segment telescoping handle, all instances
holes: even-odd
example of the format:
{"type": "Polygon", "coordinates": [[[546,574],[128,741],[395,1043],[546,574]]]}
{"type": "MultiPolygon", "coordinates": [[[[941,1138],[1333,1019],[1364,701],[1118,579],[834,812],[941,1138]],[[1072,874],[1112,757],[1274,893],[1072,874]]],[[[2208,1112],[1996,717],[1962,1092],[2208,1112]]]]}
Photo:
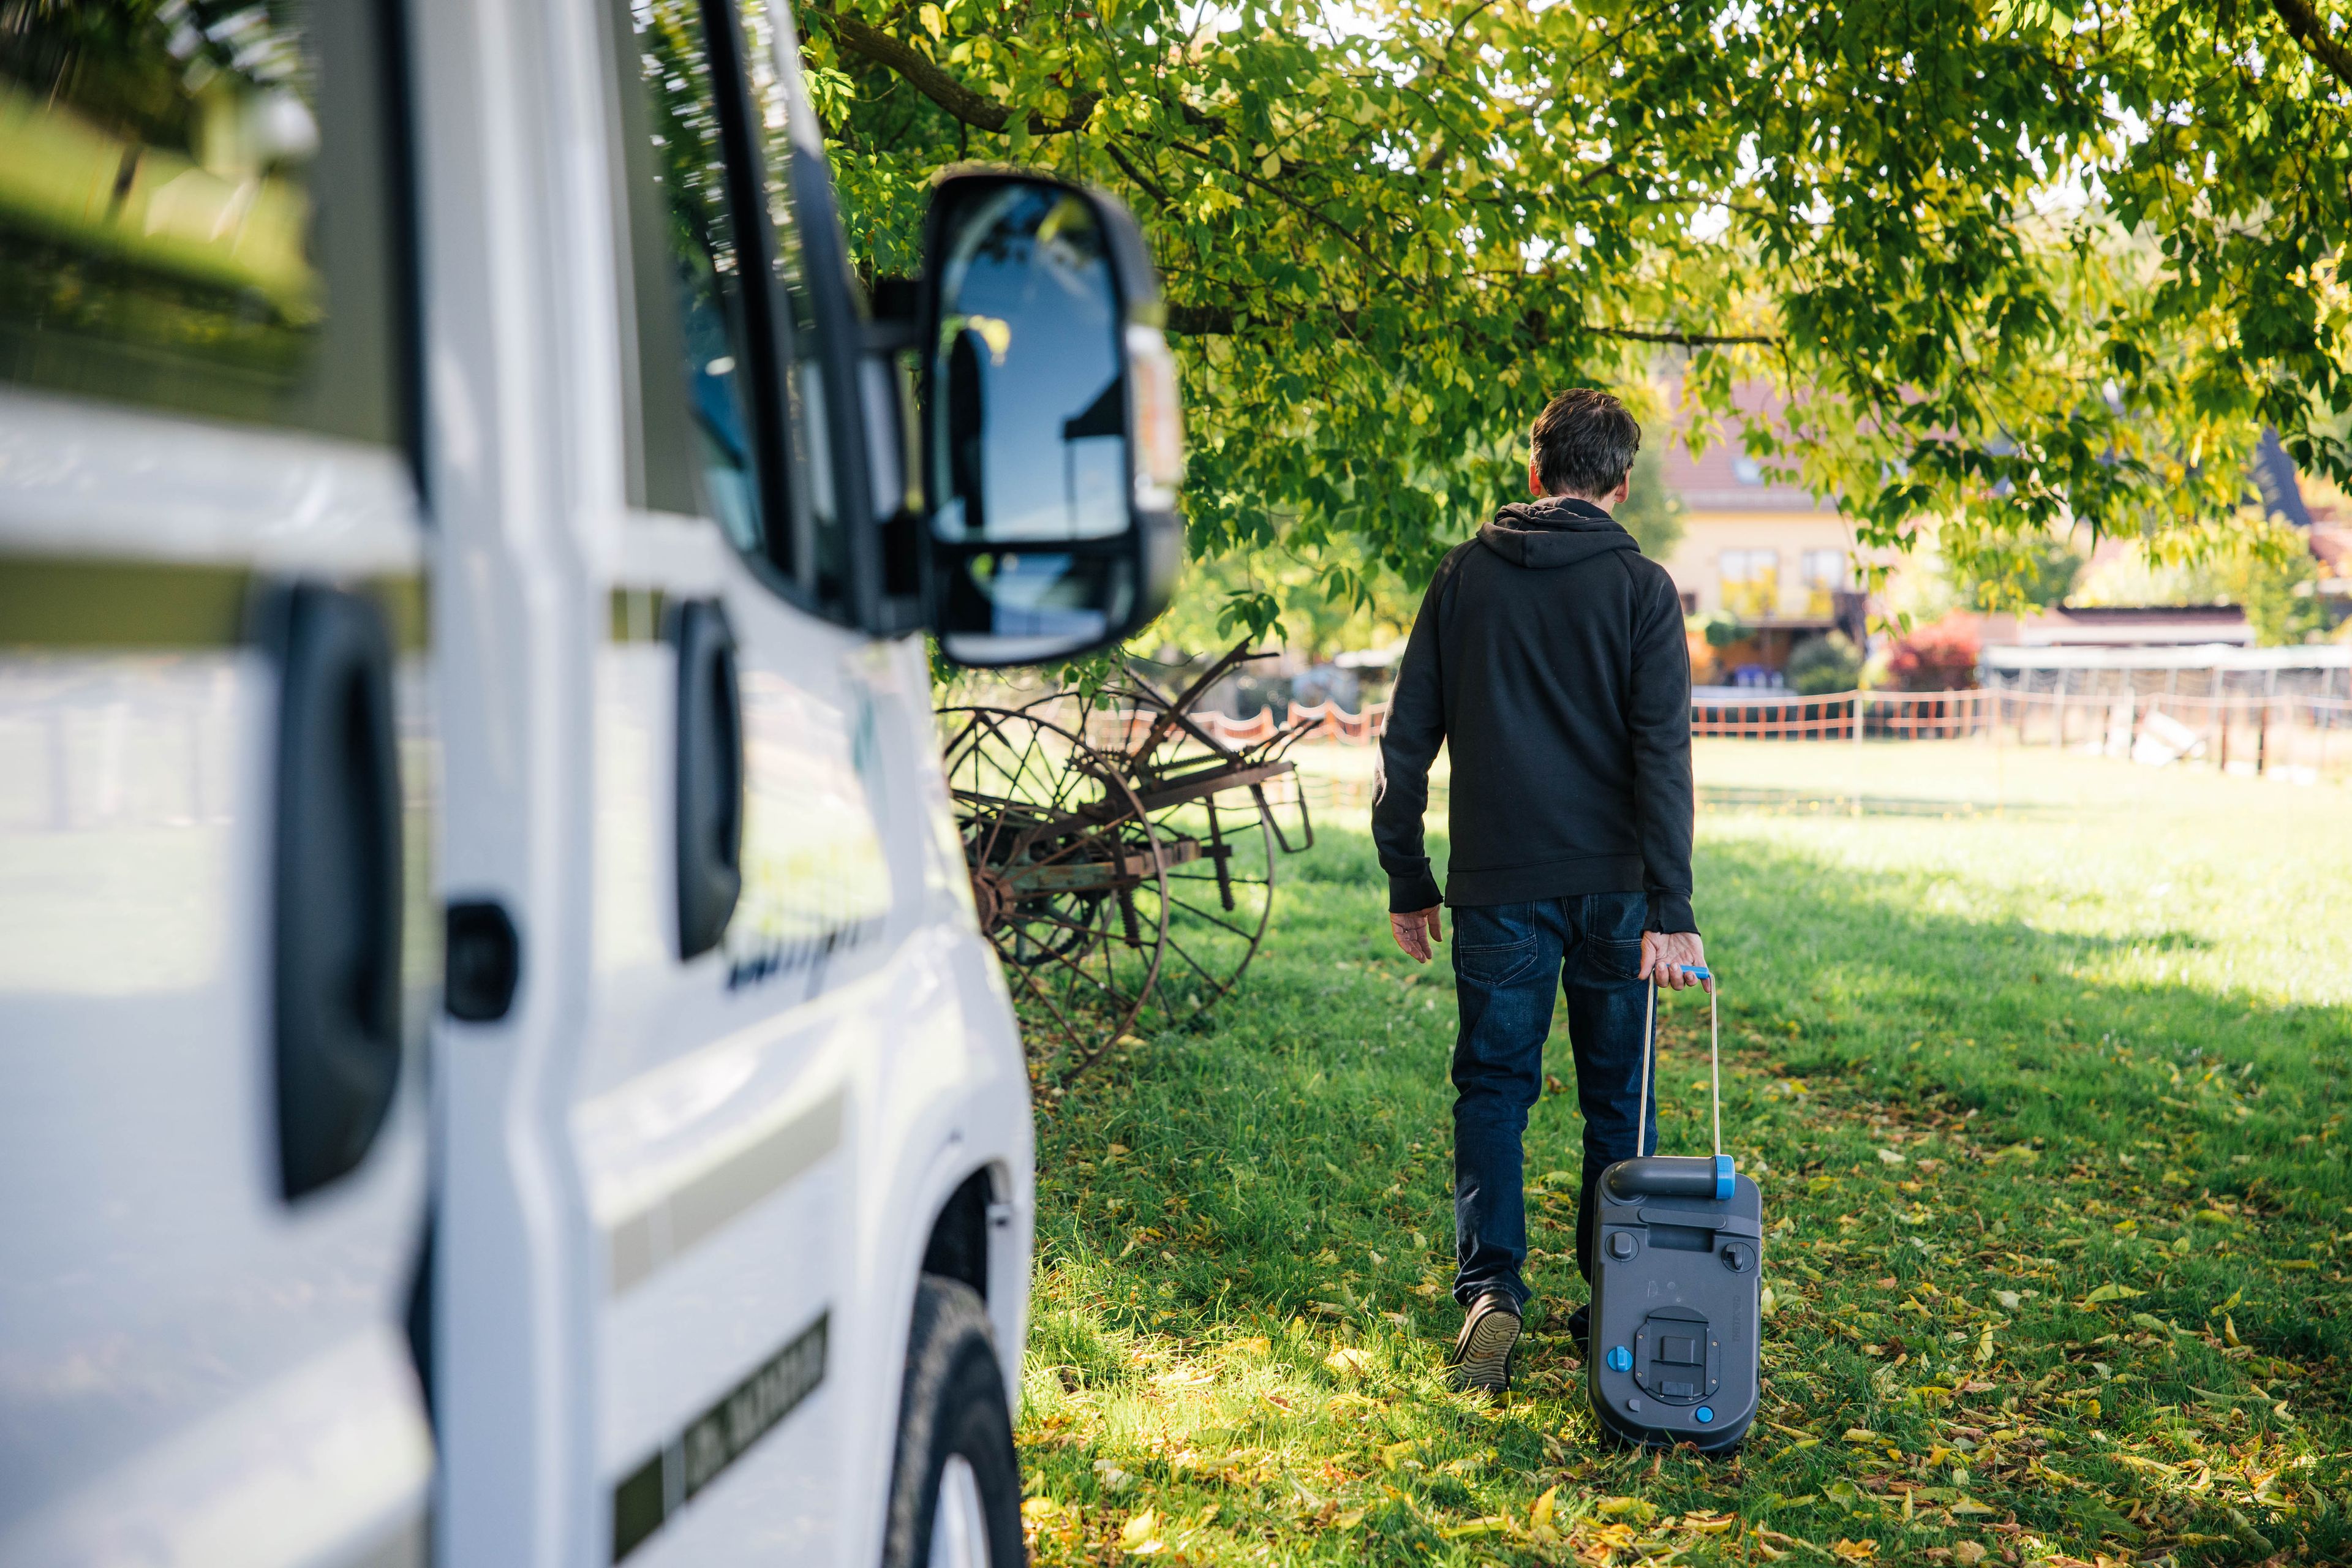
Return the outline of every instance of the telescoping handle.
{"type": "Polygon", "coordinates": [[[1650,982],[1645,1005],[1644,1048],[1636,1125],[1636,1158],[1622,1166],[1611,1184],[1623,1195],[1705,1196],[1723,1201],[1732,1195],[1734,1163],[1723,1152],[1720,1100],[1718,1001],[1711,973],[1702,966],[1685,967],[1685,974],[1707,982],[1710,1019],[1710,1087],[1713,1124],[1713,1158],[1705,1163],[1687,1159],[1655,1158],[1646,1148],[1652,1058],[1654,1055],[1656,981],[1650,982]]]}

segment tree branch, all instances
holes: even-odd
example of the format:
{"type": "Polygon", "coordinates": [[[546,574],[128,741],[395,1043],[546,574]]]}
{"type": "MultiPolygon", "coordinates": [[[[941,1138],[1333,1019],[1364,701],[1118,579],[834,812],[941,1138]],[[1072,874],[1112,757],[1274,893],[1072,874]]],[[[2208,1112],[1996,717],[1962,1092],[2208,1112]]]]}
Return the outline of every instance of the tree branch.
{"type": "MultiPolygon", "coordinates": [[[[1230,336],[1249,326],[1275,327],[1284,323],[1276,319],[1255,316],[1227,306],[1169,304],[1166,308],[1165,331],[1176,336],[1230,336]]],[[[1707,333],[1579,323],[1579,330],[1591,335],[1623,341],[1686,347],[1745,345],[1783,346],[1783,338],[1773,334],[1707,333]]],[[[1549,341],[1552,333],[1549,320],[1541,311],[1529,311],[1520,318],[1522,326],[1538,342],[1549,341]]],[[[1314,313],[1328,315],[1353,336],[1356,311],[1337,310],[1314,313]]]]}
{"type": "MultiPolygon", "coordinates": [[[[1014,110],[971,89],[911,45],[850,15],[823,7],[810,8],[843,47],[908,81],[951,117],[967,125],[991,132],[1003,132],[1013,121],[1014,110]]],[[[1070,93],[1068,113],[1053,120],[1034,110],[1028,114],[1028,129],[1033,134],[1046,135],[1075,132],[1087,124],[1102,95],[1090,90],[1070,93]]]]}
{"type": "Polygon", "coordinates": [[[2286,29],[2306,54],[2328,69],[2342,84],[2352,88],[2352,48],[2329,34],[2325,19],[2318,15],[2309,0],[2272,0],[2273,8],[2286,29]]]}
{"type": "Polygon", "coordinates": [[[1779,347],[1784,341],[1777,334],[1717,334],[1612,327],[1581,323],[1580,330],[1594,335],[1625,341],[1692,347],[1749,344],[1779,347]]]}
{"type": "Polygon", "coordinates": [[[1102,144],[1104,151],[1124,174],[1140,188],[1150,194],[1163,210],[1173,210],[1177,204],[1166,190],[1144,173],[1124,154],[1116,141],[1106,139],[1102,144]]]}
{"type": "Polygon", "coordinates": [[[1399,289],[1410,290],[1410,285],[1371,250],[1360,235],[1321,213],[1316,206],[1293,195],[1244,168],[1229,169],[1210,152],[1171,138],[1167,144],[1223,173],[1232,174],[1239,179],[1264,191],[1322,226],[1362,255],[1369,265],[1387,276],[1399,289]]]}
{"type": "Polygon", "coordinates": [[[1246,324],[1248,319],[1227,307],[1168,304],[1166,308],[1165,330],[1171,334],[1188,337],[1232,335],[1238,325],[1246,324]]]}

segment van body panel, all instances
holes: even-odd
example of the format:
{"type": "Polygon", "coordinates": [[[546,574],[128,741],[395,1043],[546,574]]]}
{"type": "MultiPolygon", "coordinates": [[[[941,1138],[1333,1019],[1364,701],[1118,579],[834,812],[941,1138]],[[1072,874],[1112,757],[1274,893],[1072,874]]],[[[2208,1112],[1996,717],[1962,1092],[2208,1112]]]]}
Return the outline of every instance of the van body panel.
{"type": "Polygon", "coordinates": [[[131,1550],[163,1563],[216,1561],[226,1521],[256,1499],[299,1497],[237,1553],[252,1563],[324,1563],[420,1528],[433,1453],[422,1393],[399,1328],[417,1264],[427,1170],[420,1065],[439,977],[433,884],[438,759],[419,605],[420,527],[406,467],[389,450],[320,437],[210,423],[3,387],[0,394],[0,1066],[8,1082],[0,1180],[18,1208],[1,1234],[0,1558],[13,1564],[115,1561],[131,1550]],[[271,1061],[271,912],[279,670],[257,638],[256,615],[274,586],[327,582],[381,597],[397,645],[394,679],[407,858],[403,1015],[409,1059],[390,1113],[356,1171],[294,1205],[281,1198],[271,1061]]]}
{"type": "Polygon", "coordinates": [[[616,527],[623,460],[613,437],[619,404],[604,231],[610,207],[600,140],[606,104],[595,87],[596,20],[588,5],[501,0],[406,0],[423,279],[424,467],[435,520],[434,617],[447,746],[446,898],[497,902],[519,932],[520,982],[505,1016],[476,1024],[443,1019],[435,1047],[435,1410],[444,1461],[436,1486],[436,1561],[536,1568],[608,1562],[602,1512],[583,1478],[596,1468],[593,1341],[598,1273],[568,1137],[577,1042],[592,1013],[585,966],[595,906],[590,713],[605,616],[589,561],[616,527]]]}
{"type": "MultiPolygon", "coordinates": [[[[638,331],[665,292],[633,234],[614,48],[638,0],[342,1],[309,9],[345,50],[357,25],[380,19],[415,206],[362,232],[341,188],[324,288],[305,282],[300,246],[275,248],[289,318],[315,309],[387,385],[308,411],[246,389],[237,419],[187,410],[201,378],[115,404],[0,381],[0,1184],[22,1211],[0,1234],[0,1562],[598,1568],[612,1563],[870,1564],[881,1552],[910,1318],[932,1226],[976,1173],[988,1192],[985,1295],[1009,1396],[1017,1398],[1034,1208],[1029,1084],[1006,986],[978,926],[938,754],[926,645],[856,628],[880,560],[860,543],[902,481],[898,409],[835,236],[792,253],[804,275],[784,350],[793,470],[772,487],[812,551],[796,577],[743,537],[741,504],[647,490],[646,344],[670,342],[699,395],[719,362],[682,347],[708,321],[638,331]],[[351,1173],[289,1202],[272,1079],[282,682],[261,609],[295,582],[364,596],[389,633],[402,822],[404,1072],[388,1117],[351,1173]],[[681,960],[679,605],[715,605],[733,647],[742,761],[740,892],[716,947],[681,960]],[[440,1013],[442,910],[494,904],[515,934],[512,998],[457,1019],[440,1013]],[[372,346],[347,334],[351,247],[366,240],[383,278],[414,269],[416,310],[372,346]]],[[[765,106],[806,105],[787,10],[740,0],[765,106]]],[[[744,228],[837,220],[805,184],[744,228]]],[[[797,178],[822,177],[822,148],[809,121],[794,126],[797,178]]],[[[290,153],[267,173],[275,201],[303,164],[290,153]]]]}

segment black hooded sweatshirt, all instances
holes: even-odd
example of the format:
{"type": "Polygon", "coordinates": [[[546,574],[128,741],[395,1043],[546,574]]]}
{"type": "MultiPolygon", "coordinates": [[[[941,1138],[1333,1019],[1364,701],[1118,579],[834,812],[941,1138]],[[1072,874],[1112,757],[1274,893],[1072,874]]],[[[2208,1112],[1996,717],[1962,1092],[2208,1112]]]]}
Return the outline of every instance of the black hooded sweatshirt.
{"type": "Polygon", "coordinates": [[[1671,579],[1601,507],[1578,498],[1555,497],[1510,507],[1442,560],[1410,635],[1381,745],[1384,780],[1372,812],[1373,832],[1395,912],[1430,908],[1441,900],[1423,840],[1428,771],[1442,742],[1451,749],[1450,859],[1444,902],[1471,907],[1601,892],[1645,892],[1649,930],[1696,931],[1691,902],[1694,797],[1689,741],[1690,673],[1679,597],[1671,579]]]}

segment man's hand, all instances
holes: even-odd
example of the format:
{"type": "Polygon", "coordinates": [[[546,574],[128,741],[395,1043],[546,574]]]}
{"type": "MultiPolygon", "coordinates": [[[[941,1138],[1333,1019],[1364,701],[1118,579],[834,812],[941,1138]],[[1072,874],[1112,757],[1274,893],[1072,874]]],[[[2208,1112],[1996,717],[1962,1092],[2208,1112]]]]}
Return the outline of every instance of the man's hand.
{"type": "Polygon", "coordinates": [[[1417,911],[1391,913],[1390,917],[1392,934],[1400,949],[1417,962],[1428,963],[1433,955],[1432,942],[1443,942],[1442,905],[1417,911]]]}
{"type": "Polygon", "coordinates": [[[1702,941],[1696,932],[1665,933],[1646,931],[1642,938],[1642,963],[1638,978],[1652,979],[1674,991],[1698,984],[1712,993],[1716,986],[1711,976],[1704,980],[1686,973],[1687,969],[1706,967],[1702,941]]]}

